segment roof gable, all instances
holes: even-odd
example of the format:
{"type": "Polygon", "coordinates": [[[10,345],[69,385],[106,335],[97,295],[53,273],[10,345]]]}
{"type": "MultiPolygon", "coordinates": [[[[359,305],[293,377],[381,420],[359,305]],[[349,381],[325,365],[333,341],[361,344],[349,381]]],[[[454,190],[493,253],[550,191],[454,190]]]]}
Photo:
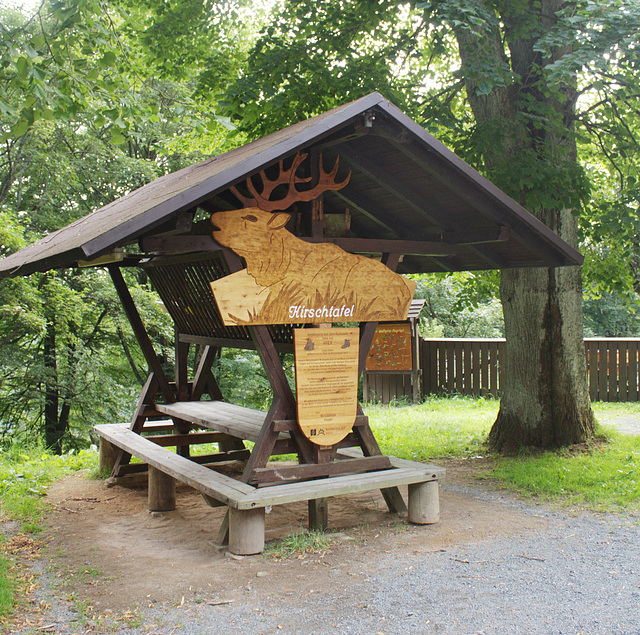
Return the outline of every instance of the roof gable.
{"type": "MultiPolygon", "coordinates": [[[[198,206],[210,212],[230,204],[228,188],[302,149],[315,154],[322,152],[328,165],[340,157],[341,169],[353,172],[349,186],[325,197],[325,214],[344,214],[347,209],[351,220],[351,238],[366,240],[402,241],[400,252],[406,255],[398,271],[417,272],[581,264],[580,254],[378,93],[373,93],[365,97],[279,131],[231,151],[160,178],[120,198],[1,261],[0,276],[24,275],[53,268],[73,266],[81,259],[91,259],[160,232],[182,212],[193,213],[198,206]],[[449,245],[449,250],[428,249],[428,243],[449,245]]],[[[351,243],[351,250],[374,251],[372,243],[351,243]]],[[[173,233],[193,234],[195,230],[188,224],[181,229],[173,228],[173,233]]],[[[197,243],[206,251],[207,240],[197,243]]]]}

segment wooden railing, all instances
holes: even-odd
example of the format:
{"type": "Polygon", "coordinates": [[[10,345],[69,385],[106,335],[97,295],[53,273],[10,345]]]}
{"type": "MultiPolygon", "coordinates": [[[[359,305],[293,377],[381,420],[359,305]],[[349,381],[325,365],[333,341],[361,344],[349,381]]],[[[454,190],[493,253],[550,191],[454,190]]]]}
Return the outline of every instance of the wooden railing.
{"type": "Polygon", "coordinates": [[[585,344],[590,394],[592,401],[640,401],[640,379],[639,375],[640,367],[639,359],[640,347],[640,338],[629,338],[625,339],[609,338],[605,339],[587,338],[585,344]]]}
{"type": "MultiPolygon", "coordinates": [[[[505,339],[440,339],[430,338],[421,341],[421,361],[424,395],[448,393],[483,396],[500,396],[500,378],[502,370],[501,362],[504,358],[505,339]]],[[[591,401],[640,401],[640,338],[625,339],[609,338],[589,338],[584,340],[591,401]]]]}

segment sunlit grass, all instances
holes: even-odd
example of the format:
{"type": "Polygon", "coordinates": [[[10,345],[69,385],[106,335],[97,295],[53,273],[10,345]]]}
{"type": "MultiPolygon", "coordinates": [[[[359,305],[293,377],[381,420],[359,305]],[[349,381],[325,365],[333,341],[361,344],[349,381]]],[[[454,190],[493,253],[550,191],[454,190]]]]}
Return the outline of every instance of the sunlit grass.
{"type": "Polygon", "coordinates": [[[417,405],[396,406],[392,405],[367,405],[365,410],[374,433],[383,453],[411,460],[426,461],[435,458],[462,456],[484,452],[483,444],[497,415],[499,402],[493,399],[462,397],[429,397],[424,403],[417,405]]]}
{"type": "Polygon", "coordinates": [[[13,572],[9,561],[5,556],[0,553],[0,619],[10,614],[15,605],[15,592],[17,585],[14,572],[13,572]]]}
{"type": "MultiPolygon", "coordinates": [[[[40,530],[42,519],[46,506],[43,499],[50,484],[56,480],[81,469],[92,469],[97,463],[97,452],[88,451],[56,456],[39,447],[25,447],[16,445],[0,451],[0,511],[3,518],[20,521],[24,532],[36,532],[40,530]]],[[[17,572],[10,556],[4,553],[4,545],[0,545],[0,619],[10,616],[20,596],[17,572]]]]}
{"type": "Polygon", "coordinates": [[[39,447],[28,448],[14,445],[11,449],[0,451],[0,508],[5,517],[21,521],[25,531],[37,531],[45,506],[42,499],[45,495],[50,484],[56,480],[81,469],[93,469],[97,463],[97,453],[89,450],[57,456],[39,447]]]}
{"type": "Polygon", "coordinates": [[[300,530],[270,543],[266,546],[264,552],[265,556],[280,559],[305,554],[326,552],[335,542],[335,537],[330,533],[322,531],[310,531],[300,530]]]}
{"type": "Polygon", "coordinates": [[[640,436],[623,434],[608,425],[598,429],[603,438],[590,443],[583,449],[568,449],[538,453],[524,454],[513,458],[497,458],[493,470],[493,476],[501,480],[505,486],[522,494],[569,505],[582,507],[596,511],[625,511],[630,512],[640,510],[640,436]]]}

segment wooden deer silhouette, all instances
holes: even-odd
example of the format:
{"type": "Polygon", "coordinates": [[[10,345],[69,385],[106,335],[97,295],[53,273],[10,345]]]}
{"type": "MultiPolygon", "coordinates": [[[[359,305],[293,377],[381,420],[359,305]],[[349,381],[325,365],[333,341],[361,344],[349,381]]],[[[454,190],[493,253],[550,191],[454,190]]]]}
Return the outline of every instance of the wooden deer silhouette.
{"type": "Polygon", "coordinates": [[[349,184],[350,174],[340,183],[336,182],[339,158],[330,172],[325,172],[320,156],[319,180],[316,186],[308,190],[298,191],[296,185],[311,180],[296,176],[296,171],[308,154],[298,153],[289,168],[285,170],[282,161],[277,179],[269,180],[263,170],[260,174],[263,186],[259,193],[249,177],[245,186],[252,196],[245,196],[232,186],[231,191],[246,206],[237,210],[217,212],[210,217],[215,229],[213,236],[217,242],[231,249],[246,261],[248,273],[258,285],[269,290],[265,307],[273,306],[288,313],[299,322],[318,321],[309,311],[318,311],[317,307],[346,306],[341,315],[327,315],[326,321],[350,321],[356,310],[356,319],[372,321],[382,320],[405,319],[415,288],[415,284],[392,271],[382,263],[363,256],[349,253],[330,243],[306,243],[284,228],[291,216],[283,211],[295,202],[313,200],[325,191],[338,190],[349,184]],[[283,184],[288,186],[284,198],[269,200],[276,187],[283,184]]]}

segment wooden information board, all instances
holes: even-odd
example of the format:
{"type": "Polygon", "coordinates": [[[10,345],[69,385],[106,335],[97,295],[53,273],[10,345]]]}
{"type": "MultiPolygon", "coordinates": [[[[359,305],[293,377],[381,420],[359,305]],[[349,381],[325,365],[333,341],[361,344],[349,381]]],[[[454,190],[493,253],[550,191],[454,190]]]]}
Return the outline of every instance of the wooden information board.
{"type": "Polygon", "coordinates": [[[357,413],[359,328],[313,329],[294,329],[297,405],[299,425],[304,435],[315,444],[326,446],[334,444],[342,440],[352,429],[357,413]]]}
{"type": "Polygon", "coordinates": [[[412,349],[411,326],[407,323],[402,324],[382,324],[377,326],[373,340],[366,362],[366,370],[371,371],[412,371],[412,349]]]}

